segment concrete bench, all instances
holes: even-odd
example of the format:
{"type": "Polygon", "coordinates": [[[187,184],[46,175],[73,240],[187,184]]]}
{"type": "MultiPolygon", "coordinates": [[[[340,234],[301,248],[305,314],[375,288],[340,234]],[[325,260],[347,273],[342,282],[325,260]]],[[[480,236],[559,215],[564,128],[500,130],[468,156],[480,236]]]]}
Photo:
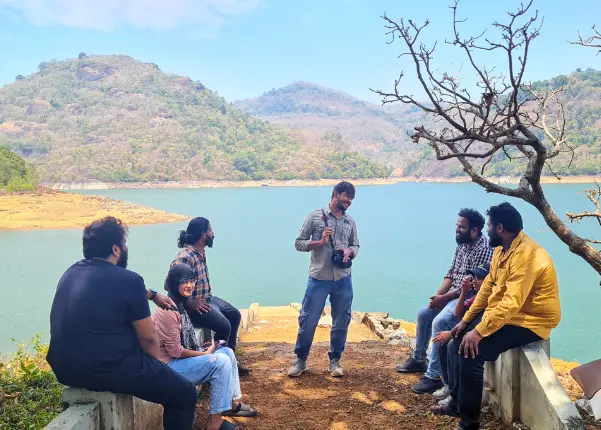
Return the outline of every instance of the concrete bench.
{"type": "Polygon", "coordinates": [[[62,399],[69,407],[50,423],[45,429],[50,430],[131,430],[162,429],[163,406],[145,401],[130,395],[117,394],[108,392],[94,392],[83,389],[68,387],[64,389],[62,399]]]}
{"type": "Polygon", "coordinates": [[[487,362],[485,366],[483,404],[490,406],[493,412],[507,424],[514,422],[520,422],[527,425],[532,430],[561,430],[586,429],[575,406],[559,381],[549,359],[550,353],[550,344],[548,340],[537,342],[505,352],[494,362],[487,362]]]}

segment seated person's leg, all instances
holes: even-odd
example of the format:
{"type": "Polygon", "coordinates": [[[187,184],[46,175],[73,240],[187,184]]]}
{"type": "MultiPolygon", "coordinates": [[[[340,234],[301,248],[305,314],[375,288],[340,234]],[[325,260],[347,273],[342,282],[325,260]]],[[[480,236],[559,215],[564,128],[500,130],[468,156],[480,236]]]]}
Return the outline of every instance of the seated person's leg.
{"type": "Polygon", "coordinates": [[[234,400],[239,400],[242,396],[241,392],[239,375],[237,370],[238,366],[237,360],[234,353],[230,348],[226,347],[219,347],[215,350],[215,354],[219,354],[225,356],[230,360],[232,368],[232,395],[234,400]]]}
{"type": "Polygon", "coordinates": [[[427,306],[418,311],[417,317],[416,338],[416,346],[412,357],[404,363],[398,364],[397,363],[396,370],[403,373],[418,373],[425,372],[427,368],[426,358],[427,356],[427,350],[432,334],[432,322],[441,310],[435,309],[429,309],[427,306]]]}
{"type": "Polygon", "coordinates": [[[215,332],[214,340],[223,340],[228,343],[231,332],[231,326],[229,321],[222,313],[219,307],[211,299],[208,303],[211,307],[210,311],[202,313],[195,311],[188,310],[188,314],[194,327],[199,328],[206,328],[215,332]]]}
{"type": "Polygon", "coordinates": [[[458,404],[461,417],[461,424],[465,429],[478,428],[482,396],[484,373],[484,361],[496,361],[500,354],[510,349],[516,348],[542,339],[531,331],[525,328],[510,325],[506,325],[490,336],[483,338],[478,345],[478,354],[475,358],[467,357],[463,354],[459,354],[459,361],[460,371],[458,404]]]}
{"type": "Polygon", "coordinates": [[[216,305],[219,309],[223,316],[229,321],[230,325],[230,333],[228,339],[224,339],[227,343],[228,347],[235,351],[238,331],[241,319],[241,315],[239,310],[226,301],[218,297],[213,296],[211,301],[212,305],[216,305]]]}
{"type": "Polygon", "coordinates": [[[194,415],[197,399],[197,393],[193,385],[180,375],[173,371],[165,364],[145,354],[140,353],[123,362],[121,368],[110,374],[99,375],[90,379],[93,386],[86,388],[98,391],[107,391],[124,394],[129,394],[144,400],[164,405],[163,424],[165,430],[191,429],[194,421],[194,415]]]}

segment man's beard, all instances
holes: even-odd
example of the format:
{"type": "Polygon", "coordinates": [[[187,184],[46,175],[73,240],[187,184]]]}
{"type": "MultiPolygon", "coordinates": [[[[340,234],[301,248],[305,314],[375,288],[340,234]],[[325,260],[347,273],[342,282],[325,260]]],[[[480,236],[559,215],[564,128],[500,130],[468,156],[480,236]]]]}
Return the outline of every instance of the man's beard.
{"type": "Polygon", "coordinates": [[[122,248],[121,253],[119,259],[117,263],[117,266],[124,268],[124,269],[127,268],[128,260],[128,251],[124,251],[122,248]]]}
{"type": "Polygon", "coordinates": [[[457,235],[456,233],[456,242],[458,245],[472,243],[471,234],[468,232],[457,235]]]}
{"type": "Polygon", "coordinates": [[[207,247],[212,248],[214,240],[214,237],[207,237],[206,244],[207,247]]]}
{"type": "Polygon", "coordinates": [[[494,232],[488,234],[489,238],[489,242],[490,246],[494,248],[495,247],[502,246],[502,238],[498,235],[496,231],[492,231],[494,232]]]}
{"type": "Polygon", "coordinates": [[[338,200],[337,203],[337,207],[342,211],[346,211],[347,209],[347,208],[344,203],[340,200],[338,200]]]}

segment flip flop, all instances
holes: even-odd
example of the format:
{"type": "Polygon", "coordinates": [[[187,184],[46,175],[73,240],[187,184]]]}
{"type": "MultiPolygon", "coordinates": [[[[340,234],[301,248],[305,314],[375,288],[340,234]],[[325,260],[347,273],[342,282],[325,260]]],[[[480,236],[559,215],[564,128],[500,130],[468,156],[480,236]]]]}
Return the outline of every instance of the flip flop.
{"type": "Polygon", "coordinates": [[[232,417],[255,417],[257,414],[257,410],[254,408],[241,402],[240,402],[238,406],[235,410],[231,410],[223,412],[221,416],[232,417]]]}
{"type": "Polygon", "coordinates": [[[226,420],[224,420],[221,425],[219,429],[220,430],[244,430],[244,428],[242,425],[238,424],[233,424],[230,422],[226,420]]]}

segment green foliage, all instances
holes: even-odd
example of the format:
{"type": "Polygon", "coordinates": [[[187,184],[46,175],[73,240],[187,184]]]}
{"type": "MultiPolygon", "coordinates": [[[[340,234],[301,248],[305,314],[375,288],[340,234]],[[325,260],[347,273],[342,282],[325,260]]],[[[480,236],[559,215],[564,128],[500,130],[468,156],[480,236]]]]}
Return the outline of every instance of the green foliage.
{"type": "Polygon", "coordinates": [[[63,387],[49,369],[45,361],[45,356],[47,352],[47,345],[41,343],[39,333],[27,343],[18,345],[17,352],[0,363],[0,429],[39,429],[43,428],[62,411],[61,396],[63,387]]]}
{"type": "MultiPolygon", "coordinates": [[[[99,181],[122,182],[141,181],[232,180],[269,179],[280,177],[310,178],[315,172],[311,163],[326,159],[334,152],[353,152],[353,148],[334,149],[332,145],[304,145],[291,132],[242,112],[197,81],[163,72],[155,64],[143,63],[126,56],[89,56],[82,52],[76,60],[41,62],[37,73],[22,81],[0,88],[3,122],[0,132],[0,145],[5,145],[26,157],[36,168],[42,180],[52,182],[99,181]]],[[[371,168],[349,173],[361,178],[359,171],[370,172],[371,168]]]]}
{"type": "Polygon", "coordinates": [[[29,191],[35,189],[37,182],[36,176],[32,169],[27,164],[24,159],[6,147],[0,146],[0,188],[10,192],[25,191],[29,191]]]}

